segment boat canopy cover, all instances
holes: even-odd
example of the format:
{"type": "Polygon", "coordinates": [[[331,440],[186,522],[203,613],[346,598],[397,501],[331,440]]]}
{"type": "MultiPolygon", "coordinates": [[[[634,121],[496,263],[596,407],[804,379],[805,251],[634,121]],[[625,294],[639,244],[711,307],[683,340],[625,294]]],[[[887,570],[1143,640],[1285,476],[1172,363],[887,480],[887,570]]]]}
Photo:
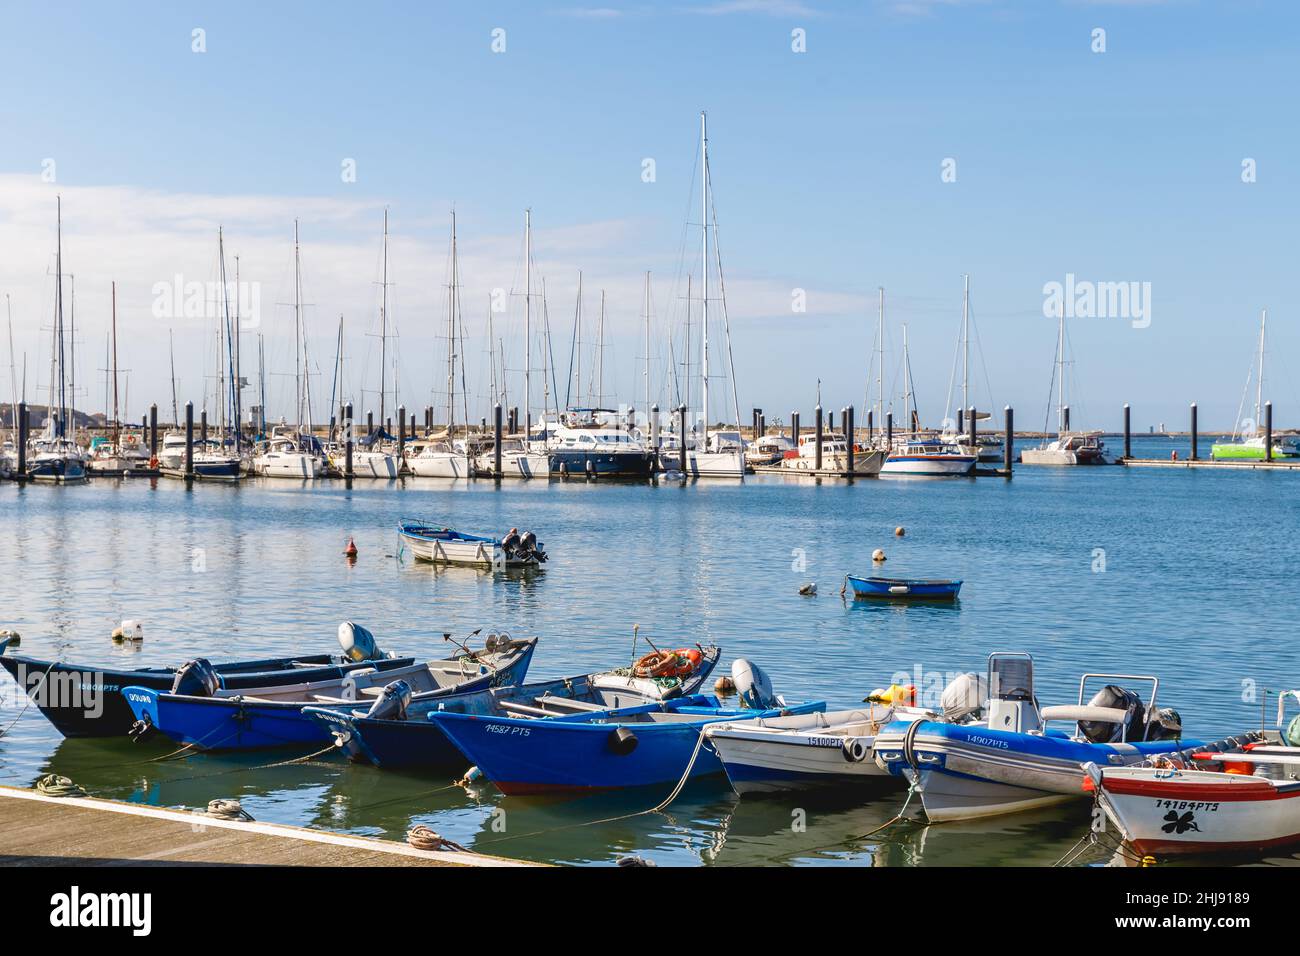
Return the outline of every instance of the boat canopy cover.
{"type": "Polygon", "coordinates": [[[368,448],[380,441],[392,441],[396,439],[382,427],[377,429],[373,433],[360,437],[356,443],[359,447],[368,448]]]}

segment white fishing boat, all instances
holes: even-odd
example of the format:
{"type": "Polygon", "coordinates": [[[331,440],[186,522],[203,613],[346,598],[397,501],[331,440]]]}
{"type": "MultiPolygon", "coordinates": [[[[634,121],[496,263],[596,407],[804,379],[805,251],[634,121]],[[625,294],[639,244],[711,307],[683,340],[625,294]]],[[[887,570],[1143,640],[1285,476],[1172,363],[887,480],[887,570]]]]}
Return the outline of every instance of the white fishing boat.
{"type": "MultiPolygon", "coordinates": [[[[847,473],[849,469],[848,442],[843,434],[824,430],[821,442],[821,470],[847,473]]],[[[817,439],[815,433],[800,436],[796,455],[783,458],[782,467],[795,472],[817,470],[817,439]]],[[[884,451],[865,448],[855,448],[853,462],[853,474],[858,475],[874,475],[880,472],[885,459],[884,451]]]]}
{"type": "Polygon", "coordinates": [[[404,550],[408,550],[415,559],[442,564],[465,565],[496,569],[524,567],[536,567],[548,559],[532,531],[519,534],[515,528],[502,539],[462,532],[418,521],[402,520],[398,526],[399,539],[404,550]]]}
{"type": "Polygon", "coordinates": [[[1247,743],[1243,751],[1203,750],[1158,762],[1159,766],[1109,767],[1091,763],[1084,765],[1083,789],[1092,792],[1124,842],[1141,855],[1234,853],[1255,853],[1300,843],[1300,748],[1247,743]],[[1272,772],[1274,776],[1257,775],[1258,770],[1272,772]]]}

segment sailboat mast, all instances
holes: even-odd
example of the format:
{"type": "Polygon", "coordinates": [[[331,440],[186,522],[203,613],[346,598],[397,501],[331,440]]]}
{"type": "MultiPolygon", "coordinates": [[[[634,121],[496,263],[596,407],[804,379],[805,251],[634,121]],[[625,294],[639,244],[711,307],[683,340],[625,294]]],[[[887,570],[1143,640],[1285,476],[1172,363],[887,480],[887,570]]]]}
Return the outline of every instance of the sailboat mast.
{"type": "Polygon", "coordinates": [[[1058,436],[1064,431],[1064,411],[1066,399],[1066,390],[1064,352],[1064,346],[1065,310],[1062,302],[1058,325],[1058,356],[1057,360],[1058,368],[1058,436]]]}
{"type": "Polygon", "coordinates": [[[906,432],[910,435],[912,431],[911,412],[911,385],[910,362],[907,335],[907,324],[902,325],[903,347],[904,377],[904,419],[906,432]]]}
{"type": "Polygon", "coordinates": [[[6,292],[6,307],[8,323],[8,333],[10,357],[11,397],[11,417],[13,434],[12,438],[16,445],[18,438],[18,390],[13,336],[12,313],[10,295],[6,292]]]}
{"type": "Polygon", "coordinates": [[[526,279],[525,302],[525,333],[526,347],[525,370],[524,418],[526,425],[526,436],[531,422],[530,404],[531,400],[531,266],[532,262],[531,239],[531,209],[525,209],[525,269],[526,279]]]}
{"type": "Polygon", "coordinates": [[[1263,406],[1262,401],[1262,387],[1264,376],[1265,333],[1267,310],[1263,309],[1261,315],[1261,323],[1258,364],[1257,389],[1257,395],[1255,407],[1255,420],[1258,426],[1263,406]]]}
{"type": "Polygon", "coordinates": [[[707,122],[706,113],[701,111],[701,175],[702,271],[702,313],[701,326],[702,330],[701,363],[702,386],[701,409],[705,432],[705,441],[707,441],[709,398],[708,335],[708,289],[709,255],[708,230],[709,224],[707,138],[707,122]]]}
{"type": "Polygon", "coordinates": [[[173,426],[178,425],[178,410],[174,358],[174,339],[173,330],[169,329],[170,376],[171,380],[173,405],[173,426]]]}
{"type": "Polygon", "coordinates": [[[597,334],[596,375],[596,391],[594,407],[602,407],[604,403],[603,380],[603,361],[606,297],[606,291],[601,289],[601,305],[597,334]]]}
{"type": "Polygon", "coordinates": [[[883,342],[884,336],[885,306],[885,292],[882,285],[878,290],[879,301],[878,306],[878,318],[877,341],[878,360],[877,371],[878,401],[877,416],[879,420],[878,424],[883,427],[885,414],[883,366],[884,356],[883,342]]]}
{"type": "Polygon", "coordinates": [[[451,213],[451,271],[448,298],[448,396],[449,404],[448,427],[448,441],[454,440],[454,402],[455,336],[456,289],[458,278],[456,227],[456,216],[454,208],[451,213]]]}
{"type": "Polygon", "coordinates": [[[240,330],[241,326],[240,301],[241,292],[240,277],[240,256],[234,256],[236,277],[235,281],[236,305],[235,317],[231,334],[233,346],[232,414],[236,456],[240,454],[242,442],[242,386],[240,352],[240,330]]]}
{"type": "Polygon", "coordinates": [[[650,280],[651,272],[647,270],[645,276],[645,346],[646,350],[645,359],[645,415],[649,415],[651,406],[650,397],[650,365],[651,359],[650,354],[651,346],[650,311],[650,280]]]}
{"type": "Polygon", "coordinates": [[[969,411],[968,385],[969,357],[969,274],[964,274],[964,283],[962,315],[963,371],[962,396],[962,409],[969,411]]]}
{"type": "Polygon", "coordinates": [[[380,394],[380,414],[379,419],[382,425],[386,420],[386,374],[387,370],[386,349],[386,334],[388,303],[387,295],[388,281],[388,212],[387,207],[384,212],[382,267],[381,322],[381,371],[380,394]]]}
{"type": "Polygon", "coordinates": [[[62,286],[61,228],[61,197],[57,198],[56,281],[54,344],[52,351],[51,382],[49,417],[53,437],[63,437],[66,421],[66,409],[64,387],[63,316],[62,286]],[[57,395],[57,405],[53,405],[57,395]],[[57,406],[57,418],[54,411],[57,406]]]}
{"type": "Polygon", "coordinates": [[[114,280],[111,286],[112,303],[111,334],[112,345],[111,356],[112,380],[113,390],[112,397],[114,447],[115,453],[120,451],[120,426],[118,384],[117,349],[116,302],[116,284],[114,280]]]}

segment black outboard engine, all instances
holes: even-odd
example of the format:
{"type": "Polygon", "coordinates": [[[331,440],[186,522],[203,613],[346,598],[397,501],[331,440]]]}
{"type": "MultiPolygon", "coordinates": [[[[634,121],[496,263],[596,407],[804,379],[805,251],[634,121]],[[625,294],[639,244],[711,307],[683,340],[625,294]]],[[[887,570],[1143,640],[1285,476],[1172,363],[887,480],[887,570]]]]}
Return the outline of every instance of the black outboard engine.
{"type": "Polygon", "coordinates": [[[220,686],[220,679],[208,660],[200,658],[188,662],[177,669],[171,689],[171,694],[202,697],[214,697],[220,686]]]}
{"type": "Polygon", "coordinates": [[[1146,740],[1181,740],[1182,729],[1181,716],[1171,708],[1159,708],[1151,717],[1147,725],[1146,740]]]}
{"type": "Polygon", "coordinates": [[[412,697],[412,688],[405,680],[397,680],[386,685],[366,715],[367,718],[383,720],[404,720],[412,697]]]}
{"type": "Polygon", "coordinates": [[[1127,715],[1124,722],[1120,724],[1098,721],[1079,721],[1079,728],[1086,739],[1093,743],[1109,743],[1122,741],[1137,742],[1143,740],[1146,728],[1144,709],[1140,697],[1133,692],[1115,685],[1106,685],[1089,700],[1089,706],[1124,710],[1127,715]]]}
{"type": "Polygon", "coordinates": [[[512,529],[502,540],[502,547],[507,556],[512,556],[521,549],[521,538],[516,529],[512,529]]]}
{"type": "Polygon", "coordinates": [[[528,531],[521,536],[519,545],[521,553],[528,557],[530,557],[540,563],[546,561],[547,557],[536,537],[535,533],[528,531]]]}

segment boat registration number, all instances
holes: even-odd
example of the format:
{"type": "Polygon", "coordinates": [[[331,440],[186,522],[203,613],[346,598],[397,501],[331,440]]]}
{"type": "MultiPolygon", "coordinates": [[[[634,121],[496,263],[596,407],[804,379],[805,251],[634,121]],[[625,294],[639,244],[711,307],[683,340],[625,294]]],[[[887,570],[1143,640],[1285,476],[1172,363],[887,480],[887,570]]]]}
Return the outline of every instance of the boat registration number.
{"type": "Polygon", "coordinates": [[[1184,810],[1211,812],[1217,812],[1220,806],[1220,802],[1212,802],[1177,800],[1158,798],[1154,800],[1154,804],[1157,809],[1184,810]]]}
{"type": "Polygon", "coordinates": [[[525,737],[529,736],[531,732],[529,728],[506,725],[499,725],[493,724],[488,726],[484,729],[490,733],[525,737]]]}

